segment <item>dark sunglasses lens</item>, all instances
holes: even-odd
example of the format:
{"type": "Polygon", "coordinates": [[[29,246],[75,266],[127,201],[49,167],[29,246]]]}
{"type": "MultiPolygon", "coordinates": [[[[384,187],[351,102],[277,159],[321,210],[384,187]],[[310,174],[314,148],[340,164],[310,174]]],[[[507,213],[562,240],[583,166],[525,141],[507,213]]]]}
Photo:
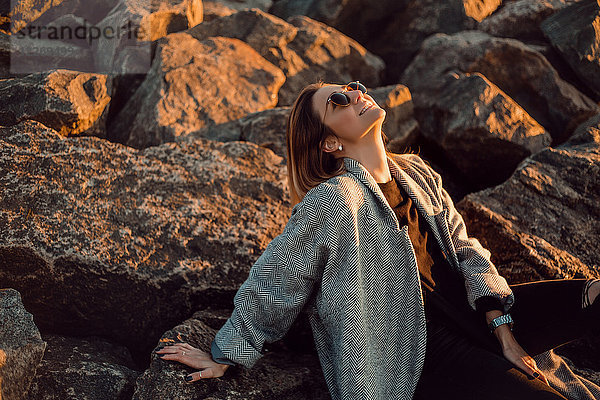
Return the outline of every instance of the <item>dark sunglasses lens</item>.
{"type": "Polygon", "coordinates": [[[351,82],[346,86],[352,90],[360,90],[363,94],[367,92],[367,88],[362,84],[359,82],[351,82]]]}
{"type": "Polygon", "coordinates": [[[331,95],[331,101],[335,104],[341,106],[345,106],[349,104],[350,102],[348,96],[342,93],[335,93],[331,95]]]}

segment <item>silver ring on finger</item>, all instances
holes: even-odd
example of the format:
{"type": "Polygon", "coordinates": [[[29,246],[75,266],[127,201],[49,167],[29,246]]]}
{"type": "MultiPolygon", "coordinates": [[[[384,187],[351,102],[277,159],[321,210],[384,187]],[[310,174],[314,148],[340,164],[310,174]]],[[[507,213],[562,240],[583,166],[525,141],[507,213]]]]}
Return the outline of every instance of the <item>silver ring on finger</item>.
{"type": "Polygon", "coordinates": [[[182,355],[185,355],[185,351],[182,351],[182,355]]]}
{"type": "Polygon", "coordinates": [[[202,371],[199,371],[199,376],[202,377],[202,371]]]}

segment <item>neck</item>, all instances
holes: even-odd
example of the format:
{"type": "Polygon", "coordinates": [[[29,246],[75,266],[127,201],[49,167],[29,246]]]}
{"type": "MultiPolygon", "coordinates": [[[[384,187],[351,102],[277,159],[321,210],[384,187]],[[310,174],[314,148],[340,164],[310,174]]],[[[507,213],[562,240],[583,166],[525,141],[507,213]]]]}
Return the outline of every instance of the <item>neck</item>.
{"type": "Polygon", "coordinates": [[[381,134],[381,126],[374,127],[374,134],[365,136],[363,141],[358,142],[354,145],[344,150],[344,156],[352,158],[356,160],[362,164],[374,178],[376,182],[381,183],[389,182],[392,178],[389,168],[385,148],[381,134]]]}

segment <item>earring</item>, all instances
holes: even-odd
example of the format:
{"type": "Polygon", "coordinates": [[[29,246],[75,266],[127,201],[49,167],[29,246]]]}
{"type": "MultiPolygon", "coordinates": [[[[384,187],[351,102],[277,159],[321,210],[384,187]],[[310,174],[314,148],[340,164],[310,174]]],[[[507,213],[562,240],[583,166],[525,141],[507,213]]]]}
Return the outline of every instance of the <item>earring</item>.
{"type": "Polygon", "coordinates": [[[338,148],[339,151],[342,151],[342,145],[340,144],[338,148]]]}

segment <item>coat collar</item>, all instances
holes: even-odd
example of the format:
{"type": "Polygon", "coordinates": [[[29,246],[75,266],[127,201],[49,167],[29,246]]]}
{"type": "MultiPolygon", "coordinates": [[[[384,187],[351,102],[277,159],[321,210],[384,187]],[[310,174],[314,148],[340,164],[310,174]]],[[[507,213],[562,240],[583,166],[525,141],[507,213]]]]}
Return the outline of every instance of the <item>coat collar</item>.
{"type": "MultiPolygon", "coordinates": [[[[412,176],[404,170],[405,168],[412,172],[409,164],[402,159],[401,154],[397,159],[402,165],[402,167],[393,159],[386,155],[387,161],[392,175],[399,182],[415,204],[421,213],[428,216],[432,216],[442,211],[434,208],[429,195],[417,182],[412,176]]],[[[366,186],[370,189],[375,196],[393,213],[393,211],[387,202],[384,195],[376,181],[364,166],[356,160],[348,157],[344,157],[344,164],[347,171],[353,175],[366,186]]],[[[420,179],[421,183],[424,180],[420,179]]]]}

